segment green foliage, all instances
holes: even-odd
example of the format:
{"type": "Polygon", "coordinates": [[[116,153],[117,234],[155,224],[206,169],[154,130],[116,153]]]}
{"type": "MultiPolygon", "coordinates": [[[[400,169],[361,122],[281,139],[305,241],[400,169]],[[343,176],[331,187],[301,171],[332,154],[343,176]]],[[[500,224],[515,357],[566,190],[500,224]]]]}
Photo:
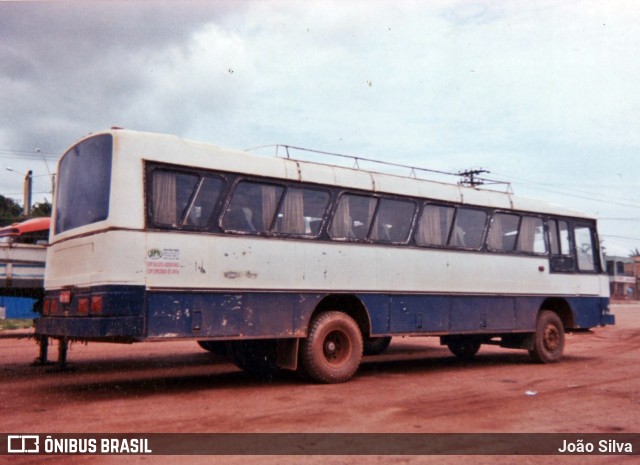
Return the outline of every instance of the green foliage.
{"type": "Polygon", "coordinates": [[[52,205],[46,200],[41,203],[36,203],[32,206],[31,213],[31,217],[47,217],[51,216],[52,209],[52,205]]]}
{"type": "Polygon", "coordinates": [[[0,330],[8,330],[23,329],[27,329],[33,327],[34,323],[33,324],[33,319],[6,319],[4,320],[0,320],[0,330]]]}
{"type": "Polygon", "coordinates": [[[12,199],[0,195],[0,226],[6,226],[21,220],[21,216],[23,211],[22,207],[16,202],[12,199]]]}
{"type": "MultiPolygon", "coordinates": [[[[0,228],[14,223],[23,221],[26,219],[23,215],[23,208],[15,200],[0,195],[0,228]]],[[[36,203],[32,206],[31,215],[30,217],[47,217],[51,216],[52,210],[52,205],[46,199],[45,201],[36,203]]]]}

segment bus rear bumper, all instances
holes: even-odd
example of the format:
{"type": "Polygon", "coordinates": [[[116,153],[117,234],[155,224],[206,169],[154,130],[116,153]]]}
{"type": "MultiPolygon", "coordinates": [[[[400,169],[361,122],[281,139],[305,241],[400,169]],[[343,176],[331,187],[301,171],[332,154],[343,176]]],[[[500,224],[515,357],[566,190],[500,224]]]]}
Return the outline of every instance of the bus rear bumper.
{"type": "Polygon", "coordinates": [[[602,314],[600,320],[600,325],[602,326],[611,325],[615,325],[615,315],[606,313],[608,314],[602,314]]]}
{"type": "Polygon", "coordinates": [[[144,340],[144,325],[142,317],[84,317],[52,317],[44,316],[37,319],[35,331],[36,336],[43,336],[57,338],[65,338],[79,340],[85,340],[133,342],[144,340]]]}

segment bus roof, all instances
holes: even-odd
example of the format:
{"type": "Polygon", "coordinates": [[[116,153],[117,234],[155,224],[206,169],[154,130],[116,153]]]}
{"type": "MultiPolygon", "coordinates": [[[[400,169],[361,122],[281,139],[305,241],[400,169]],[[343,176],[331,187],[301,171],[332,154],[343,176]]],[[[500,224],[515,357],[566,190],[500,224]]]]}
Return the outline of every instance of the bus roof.
{"type": "Polygon", "coordinates": [[[19,236],[26,233],[41,231],[47,231],[50,226],[50,217],[41,217],[27,220],[22,222],[18,222],[0,229],[0,237],[15,236],[19,236]]]}
{"type": "Polygon", "coordinates": [[[88,135],[87,138],[101,134],[110,134],[118,140],[118,146],[124,150],[127,146],[131,155],[136,154],[140,159],[184,166],[196,166],[204,169],[221,170],[257,176],[319,184],[339,186],[350,189],[423,198],[446,202],[508,210],[558,215],[570,217],[596,219],[594,216],[535,199],[517,196],[512,193],[466,186],[421,178],[339,166],[333,164],[272,156],[268,157],[241,150],[225,149],[211,144],[184,139],[171,135],[142,132],[115,128],[88,135]]]}

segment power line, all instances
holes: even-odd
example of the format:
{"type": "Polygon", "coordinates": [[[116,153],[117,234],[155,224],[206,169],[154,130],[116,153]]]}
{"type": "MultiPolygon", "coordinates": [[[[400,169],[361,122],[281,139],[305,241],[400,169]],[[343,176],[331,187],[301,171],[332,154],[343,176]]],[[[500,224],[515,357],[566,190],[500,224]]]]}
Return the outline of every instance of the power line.
{"type": "Polygon", "coordinates": [[[623,236],[615,235],[599,234],[600,237],[604,237],[620,239],[632,240],[636,241],[640,241],[640,238],[634,237],[623,236]]]}
{"type": "MultiPolygon", "coordinates": [[[[578,198],[586,200],[631,208],[640,208],[640,203],[634,204],[624,202],[626,199],[614,196],[610,196],[605,194],[596,194],[601,198],[595,198],[585,194],[595,195],[595,193],[576,189],[556,190],[537,187],[538,190],[570,197],[578,198]]],[[[534,181],[502,174],[494,173],[507,179],[513,180],[521,184],[537,186],[550,186],[557,187],[557,184],[534,181]]]]}

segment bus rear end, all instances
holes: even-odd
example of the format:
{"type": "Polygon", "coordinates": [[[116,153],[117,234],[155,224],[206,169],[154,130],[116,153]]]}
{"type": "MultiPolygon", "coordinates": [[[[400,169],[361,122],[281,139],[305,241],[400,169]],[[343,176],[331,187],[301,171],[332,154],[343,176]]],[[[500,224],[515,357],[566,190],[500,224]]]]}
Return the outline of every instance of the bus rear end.
{"type": "Polygon", "coordinates": [[[45,275],[45,295],[41,315],[36,324],[36,334],[41,340],[51,337],[63,340],[93,340],[121,342],[139,341],[144,338],[143,302],[144,298],[144,278],[136,259],[136,243],[144,239],[138,237],[143,207],[142,197],[130,192],[126,197],[113,183],[113,179],[123,179],[121,173],[126,173],[124,186],[129,185],[136,191],[137,179],[136,164],[118,163],[119,133],[115,131],[91,136],[82,140],[69,149],[60,160],[51,228],[50,245],[47,251],[47,265],[45,275]],[[112,208],[127,201],[126,208],[112,208]]]}

